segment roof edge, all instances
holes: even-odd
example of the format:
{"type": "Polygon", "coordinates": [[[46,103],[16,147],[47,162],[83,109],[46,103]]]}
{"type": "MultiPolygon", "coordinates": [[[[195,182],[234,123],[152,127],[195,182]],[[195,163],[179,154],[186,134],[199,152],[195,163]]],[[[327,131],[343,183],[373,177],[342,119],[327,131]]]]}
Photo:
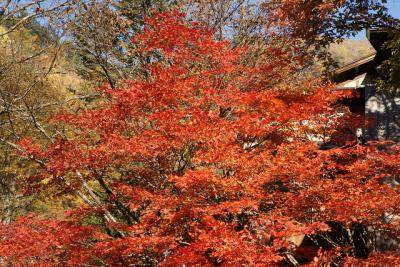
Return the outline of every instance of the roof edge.
{"type": "Polygon", "coordinates": [[[375,58],[377,53],[375,52],[372,53],[360,59],[347,64],[341,67],[336,69],[334,72],[335,75],[340,74],[346,71],[364,64],[373,61],[375,58]]]}

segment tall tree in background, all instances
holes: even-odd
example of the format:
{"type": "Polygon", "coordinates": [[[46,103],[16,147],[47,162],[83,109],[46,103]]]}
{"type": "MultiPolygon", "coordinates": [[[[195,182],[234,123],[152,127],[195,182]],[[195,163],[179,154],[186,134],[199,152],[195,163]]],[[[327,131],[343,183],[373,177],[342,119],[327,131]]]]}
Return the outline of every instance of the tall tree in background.
{"type": "Polygon", "coordinates": [[[146,60],[137,53],[136,48],[131,41],[132,38],[143,30],[144,17],[151,14],[152,11],[166,9],[174,4],[174,2],[165,1],[139,0],[114,1],[102,0],[91,0],[78,2],[73,16],[67,18],[66,24],[66,29],[73,37],[77,53],[79,55],[83,67],[80,71],[84,78],[95,81],[99,84],[105,81],[109,83],[111,87],[115,89],[118,81],[134,77],[142,74],[138,66],[146,60]]]}
{"type": "Polygon", "coordinates": [[[127,33],[129,23],[121,17],[116,11],[112,9],[111,2],[107,1],[96,1],[86,1],[78,2],[75,7],[75,11],[65,24],[68,32],[72,35],[77,52],[83,67],[80,71],[84,78],[90,80],[96,80],[109,83],[112,88],[115,88],[116,81],[122,79],[126,79],[125,73],[126,67],[123,63],[119,61],[119,55],[118,46],[122,44],[122,36],[127,33]]]}
{"type": "Polygon", "coordinates": [[[380,76],[378,82],[378,89],[381,91],[394,96],[400,96],[400,66],[399,62],[400,58],[400,26],[396,29],[389,32],[393,38],[384,44],[384,49],[390,50],[390,56],[387,60],[383,62],[381,66],[379,67],[378,72],[380,76]]]}
{"type": "Polygon", "coordinates": [[[241,61],[248,48],[239,46],[234,47],[227,41],[214,39],[211,31],[195,23],[186,23],[184,14],[163,12],[147,20],[143,33],[136,36],[134,40],[140,52],[152,58],[145,66],[150,76],[128,81],[116,91],[107,86],[100,88],[104,96],[103,103],[78,114],[62,113],[53,118],[54,123],[64,124],[69,134],[59,137],[46,146],[40,146],[26,138],[18,144],[21,155],[33,159],[38,165],[39,171],[25,181],[26,193],[35,194],[41,190],[56,190],[60,195],[84,191],[88,185],[95,189],[85,203],[71,210],[61,220],[41,219],[32,215],[19,218],[12,225],[0,227],[0,255],[2,263],[21,264],[125,266],[134,265],[268,266],[305,263],[316,266],[332,264],[398,264],[399,256],[389,252],[376,255],[369,252],[379,252],[379,248],[363,243],[364,237],[361,233],[367,226],[395,237],[400,221],[392,219],[398,213],[399,189],[386,183],[387,179],[396,177],[400,171],[399,147],[390,143],[359,146],[345,133],[360,124],[339,101],[347,96],[320,86],[319,81],[311,80],[296,87],[274,88],[270,73],[276,75],[290,62],[302,60],[297,55],[272,47],[264,54],[276,59],[251,68],[241,61]],[[318,250],[322,243],[316,242],[316,249],[302,258],[292,240],[298,235],[306,235],[329,244],[318,250]],[[330,150],[321,150],[311,139],[318,138],[344,145],[330,150]],[[345,111],[341,116],[336,113],[337,107],[345,111]]]}
{"type": "Polygon", "coordinates": [[[67,65],[67,61],[58,30],[51,27],[55,17],[63,16],[68,13],[68,9],[73,1],[4,1],[0,3],[0,152],[0,189],[1,193],[0,202],[0,221],[9,222],[17,215],[33,207],[29,204],[32,199],[22,197],[20,191],[16,185],[18,179],[23,175],[34,172],[34,166],[15,156],[14,151],[17,142],[24,136],[28,134],[44,145],[51,141],[54,135],[59,134],[56,127],[48,124],[48,120],[61,106],[75,97],[69,92],[69,88],[75,87],[80,83],[79,79],[67,65]]]}

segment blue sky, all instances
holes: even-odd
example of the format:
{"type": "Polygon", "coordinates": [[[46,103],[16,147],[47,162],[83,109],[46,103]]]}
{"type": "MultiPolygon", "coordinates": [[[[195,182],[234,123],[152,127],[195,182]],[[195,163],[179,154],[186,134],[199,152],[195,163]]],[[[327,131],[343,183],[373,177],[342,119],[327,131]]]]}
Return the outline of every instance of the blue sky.
{"type": "Polygon", "coordinates": [[[388,0],[388,3],[386,4],[389,10],[390,14],[391,14],[397,18],[400,18],[400,0],[388,0]]]}
{"type": "MultiPolygon", "coordinates": [[[[387,4],[386,5],[388,8],[390,14],[394,17],[400,19],[400,0],[387,0],[387,4]]],[[[350,39],[361,39],[366,38],[366,36],[365,31],[363,31],[359,33],[354,37],[350,39]]]]}

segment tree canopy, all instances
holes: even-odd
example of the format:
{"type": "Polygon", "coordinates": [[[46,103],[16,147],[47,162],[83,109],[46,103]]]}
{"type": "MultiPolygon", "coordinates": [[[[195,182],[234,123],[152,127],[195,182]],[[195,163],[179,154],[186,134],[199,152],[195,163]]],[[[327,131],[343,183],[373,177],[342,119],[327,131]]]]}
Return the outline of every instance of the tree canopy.
{"type": "Polygon", "coordinates": [[[354,137],[356,129],[367,127],[365,117],[351,112],[348,103],[361,96],[357,91],[337,91],[322,72],[321,61],[328,71],[332,59],[342,63],[365,50],[353,48],[355,42],[345,41],[346,48],[333,44],[365,27],[386,27],[395,37],[387,46],[393,51],[391,58],[383,64],[381,87],[393,92],[397,85],[398,24],[387,12],[383,1],[327,0],[218,1],[100,0],[48,0],[8,1],[0,4],[0,150],[0,265],[21,266],[386,266],[400,266],[399,245],[400,214],[398,208],[399,202],[400,145],[388,141],[375,141],[359,144],[354,137]]]}
{"type": "Polygon", "coordinates": [[[5,264],[75,266],[79,265],[120,266],[137,265],[192,266],[272,266],[282,264],[336,265],[388,264],[399,262],[399,256],[393,253],[369,254],[377,250],[361,239],[371,228],[396,236],[400,221],[391,218],[396,215],[400,198],[397,188],[386,182],[388,178],[396,178],[400,172],[399,146],[388,142],[356,145],[351,131],[363,124],[363,119],[351,114],[343,102],[351,94],[336,91],[312,77],[301,83],[276,86],[275,81],[293,71],[292,65],[302,64],[302,58],[287,47],[264,46],[265,51],[256,65],[244,64],[249,47],[233,45],[227,40],[215,40],[211,31],[200,24],[187,21],[184,14],[174,11],[156,13],[146,18],[143,32],[133,38],[137,51],[149,60],[142,65],[148,75],[125,81],[116,91],[107,84],[98,88],[103,97],[95,107],[78,112],[61,112],[52,118],[51,124],[63,125],[64,134],[56,136],[46,145],[41,145],[28,138],[21,139],[17,144],[20,156],[33,160],[37,166],[36,173],[25,179],[22,185],[26,194],[36,194],[44,190],[50,190],[58,195],[74,194],[81,198],[81,203],[58,219],[41,218],[32,214],[18,218],[13,224],[0,226],[0,260],[5,264]],[[326,242],[304,257],[295,242],[295,238],[304,235],[326,242]],[[315,139],[338,144],[336,148],[325,150],[316,144],[315,139]]]}

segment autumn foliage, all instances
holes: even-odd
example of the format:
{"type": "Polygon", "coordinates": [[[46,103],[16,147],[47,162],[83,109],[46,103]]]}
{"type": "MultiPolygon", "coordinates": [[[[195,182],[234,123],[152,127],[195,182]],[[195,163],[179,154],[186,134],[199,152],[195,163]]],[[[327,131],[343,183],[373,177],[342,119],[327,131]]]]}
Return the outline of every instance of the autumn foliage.
{"type": "Polygon", "coordinates": [[[64,124],[66,134],[43,148],[27,138],[20,142],[21,155],[35,160],[40,167],[38,172],[25,180],[23,185],[27,195],[50,189],[59,195],[74,194],[83,198],[82,204],[67,212],[63,218],[50,219],[32,215],[18,218],[12,225],[0,225],[0,262],[6,264],[52,266],[154,266],[271,266],[290,263],[290,258],[295,256],[300,263],[318,266],[332,262],[349,266],[371,262],[373,267],[383,261],[400,262],[396,254],[372,254],[360,252],[357,240],[351,240],[351,234],[340,240],[339,235],[363,227],[379,229],[394,235],[399,228],[399,220],[389,222],[382,217],[397,213],[400,200],[399,188],[383,182],[400,174],[399,146],[388,143],[369,143],[363,146],[355,144],[352,133],[362,120],[349,113],[349,109],[341,104],[348,94],[335,91],[314,79],[296,86],[271,86],[274,80],[293,71],[286,65],[302,61],[295,52],[286,49],[266,48],[263,63],[250,67],[240,60],[248,52],[246,47],[233,48],[228,41],[215,41],[211,32],[197,24],[187,22],[182,13],[157,13],[147,20],[144,32],[133,39],[145,59],[146,76],[127,82],[120,88],[113,90],[106,85],[102,87],[103,101],[98,107],[75,114],[63,112],[53,118],[53,124],[64,124]],[[304,235],[316,238],[324,236],[333,240],[330,246],[321,245],[301,259],[297,255],[301,249],[293,244],[293,237],[304,235]],[[315,140],[337,144],[333,149],[321,149],[315,140]]]}

